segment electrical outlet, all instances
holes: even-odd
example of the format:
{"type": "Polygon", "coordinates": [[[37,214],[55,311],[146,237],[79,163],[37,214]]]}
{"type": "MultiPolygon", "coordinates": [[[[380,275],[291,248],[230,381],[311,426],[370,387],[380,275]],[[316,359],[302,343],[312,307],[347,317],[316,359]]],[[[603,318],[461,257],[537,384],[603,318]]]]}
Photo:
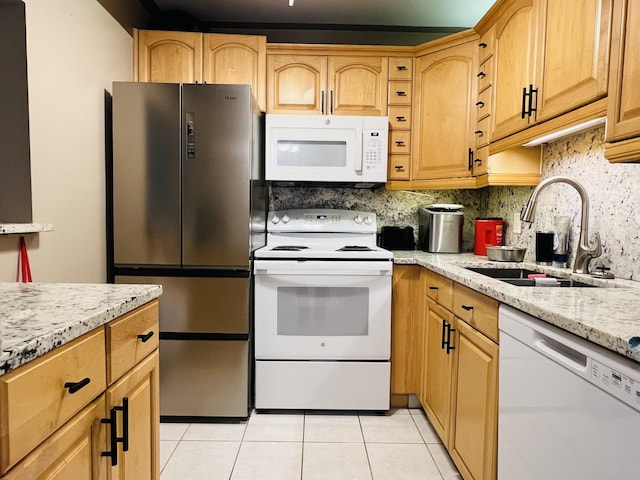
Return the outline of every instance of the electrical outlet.
{"type": "Polygon", "coordinates": [[[520,234],[522,230],[521,221],[519,212],[514,212],[513,216],[512,227],[512,232],[515,234],[520,234]]]}

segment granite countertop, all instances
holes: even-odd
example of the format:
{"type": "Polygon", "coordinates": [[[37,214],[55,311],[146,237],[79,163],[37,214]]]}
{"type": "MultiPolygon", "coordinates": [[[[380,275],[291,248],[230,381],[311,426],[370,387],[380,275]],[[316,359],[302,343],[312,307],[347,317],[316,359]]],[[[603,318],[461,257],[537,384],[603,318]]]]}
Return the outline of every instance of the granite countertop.
{"type": "Polygon", "coordinates": [[[0,376],[5,373],[84,334],[160,296],[163,288],[158,285],[71,284],[19,283],[0,283],[0,376]]]}
{"type": "Polygon", "coordinates": [[[417,264],[443,275],[497,300],[634,360],[640,363],[640,347],[636,346],[640,339],[640,282],[625,280],[601,280],[582,274],[575,274],[569,269],[541,267],[533,263],[488,262],[487,257],[470,254],[435,254],[415,250],[411,251],[394,251],[394,264],[417,264]],[[503,268],[525,268],[548,273],[560,277],[569,277],[582,282],[597,285],[602,288],[581,288],[551,287],[539,288],[515,286],[466,269],[481,266],[503,268]]]}

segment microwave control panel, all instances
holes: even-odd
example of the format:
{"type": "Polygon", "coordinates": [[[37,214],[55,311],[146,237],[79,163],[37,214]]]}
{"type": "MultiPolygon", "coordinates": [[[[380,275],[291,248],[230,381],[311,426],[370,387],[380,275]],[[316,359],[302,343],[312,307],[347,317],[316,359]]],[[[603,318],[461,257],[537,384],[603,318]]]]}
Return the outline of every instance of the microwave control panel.
{"type": "Polygon", "coordinates": [[[383,131],[377,130],[363,130],[363,169],[366,171],[371,171],[384,170],[386,173],[387,161],[387,137],[383,131]]]}

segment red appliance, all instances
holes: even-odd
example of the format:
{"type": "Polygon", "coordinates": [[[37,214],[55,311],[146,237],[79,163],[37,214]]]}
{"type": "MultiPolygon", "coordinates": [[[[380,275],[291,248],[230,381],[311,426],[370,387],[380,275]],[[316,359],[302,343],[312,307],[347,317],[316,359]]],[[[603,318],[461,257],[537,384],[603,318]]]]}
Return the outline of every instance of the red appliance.
{"type": "Polygon", "coordinates": [[[486,246],[499,246],[503,245],[503,219],[495,217],[480,217],[475,220],[475,235],[474,254],[479,255],[486,255],[486,246]]]}

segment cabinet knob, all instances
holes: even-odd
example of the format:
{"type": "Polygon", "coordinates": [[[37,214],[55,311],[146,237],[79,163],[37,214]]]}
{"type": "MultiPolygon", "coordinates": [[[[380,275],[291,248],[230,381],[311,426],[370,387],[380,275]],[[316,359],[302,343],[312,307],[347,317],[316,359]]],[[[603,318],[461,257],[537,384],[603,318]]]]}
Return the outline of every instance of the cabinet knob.
{"type": "Polygon", "coordinates": [[[64,384],[64,388],[67,389],[69,394],[73,394],[77,392],[81,389],[83,388],[90,383],[90,379],[91,378],[87,377],[77,382],[65,382],[64,384]]]}

